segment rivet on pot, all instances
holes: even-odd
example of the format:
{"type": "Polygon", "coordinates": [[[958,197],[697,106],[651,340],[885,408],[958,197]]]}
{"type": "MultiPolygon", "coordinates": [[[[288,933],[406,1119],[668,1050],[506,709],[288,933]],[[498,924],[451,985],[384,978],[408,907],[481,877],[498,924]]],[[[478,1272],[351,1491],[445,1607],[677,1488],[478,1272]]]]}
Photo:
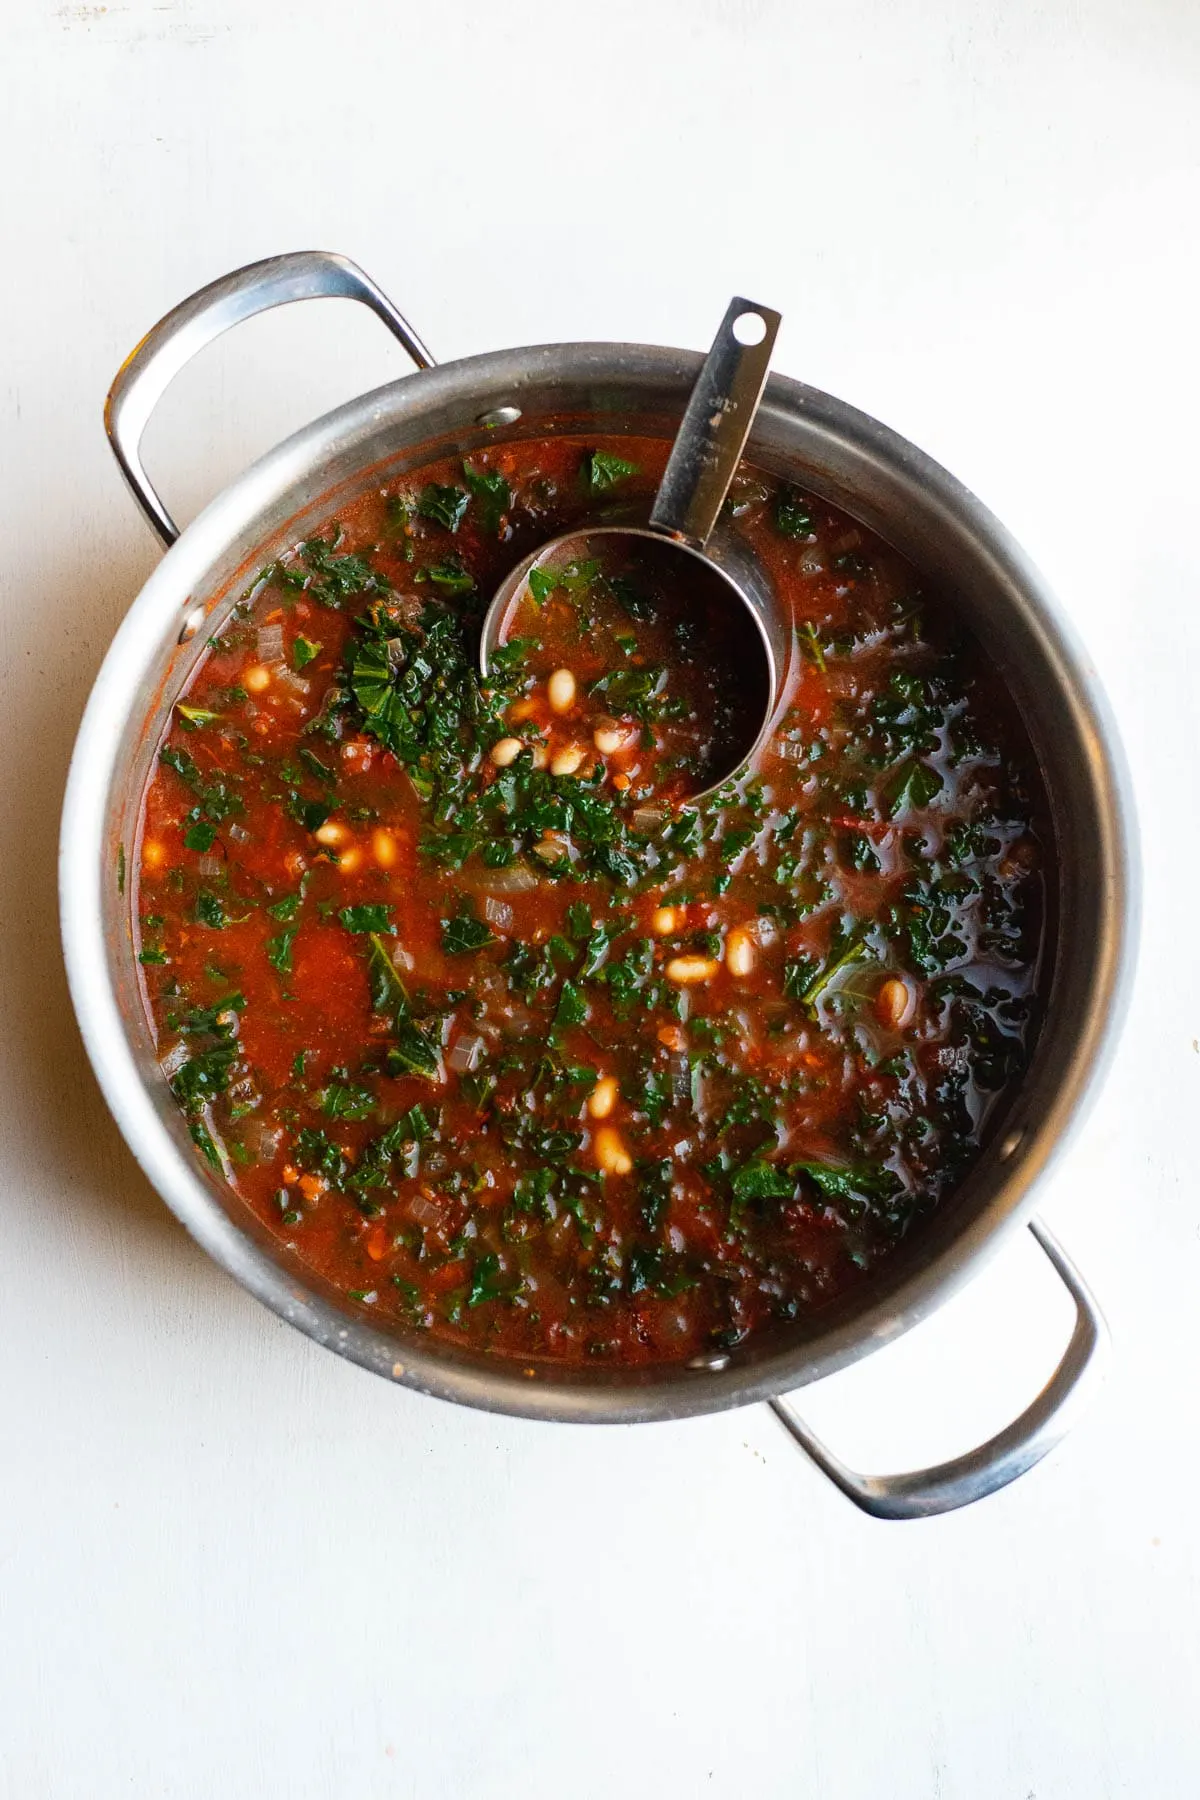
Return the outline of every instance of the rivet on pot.
{"type": "Polygon", "coordinates": [[[522,417],[521,408],[509,405],[496,408],[478,415],[475,422],[478,426],[488,429],[493,429],[514,424],[522,417]]]}
{"type": "Polygon", "coordinates": [[[205,610],[203,606],[195,606],[186,615],[177,640],[180,645],[186,643],[195,636],[205,618],[205,610]]]}
{"type": "Polygon", "coordinates": [[[999,1148],[998,1155],[1001,1161],[1011,1160],[1024,1141],[1026,1134],[1025,1128],[1021,1128],[1010,1133],[1002,1142],[999,1148]]]}
{"type": "Polygon", "coordinates": [[[686,1366],[689,1370],[701,1372],[721,1372],[729,1366],[731,1360],[728,1353],[722,1352],[700,1354],[689,1360],[686,1366]]]}

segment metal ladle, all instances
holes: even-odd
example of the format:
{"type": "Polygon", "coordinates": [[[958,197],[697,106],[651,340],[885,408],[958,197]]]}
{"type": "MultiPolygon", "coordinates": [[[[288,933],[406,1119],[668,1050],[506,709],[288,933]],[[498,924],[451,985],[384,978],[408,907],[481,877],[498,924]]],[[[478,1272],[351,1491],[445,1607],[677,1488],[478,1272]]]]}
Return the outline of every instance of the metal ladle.
{"type": "Polygon", "coordinates": [[[777,686],[775,652],[759,611],[741,584],[705,551],[748,438],[767,378],[771,353],[780,325],[779,313],[741,298],[732,299],[690,395],[646,527],[623,525],[582,527],[549,541],[517,564],[498,589],[482,622],[480,668],[486,680],[490,656],[507,641],[533,570],[625,555],[652,579],[658,570],[677,581],[687,575],[689,600],[699,615],[715,616],[717,608],[737,608],[744,628],[735,634],[744,651],[744,668],[739,671],[756,703],[747,713],[746,740],[723,745],[704,791],[689,798],[700,801],[744,767],[766,737],[777,686]]]}

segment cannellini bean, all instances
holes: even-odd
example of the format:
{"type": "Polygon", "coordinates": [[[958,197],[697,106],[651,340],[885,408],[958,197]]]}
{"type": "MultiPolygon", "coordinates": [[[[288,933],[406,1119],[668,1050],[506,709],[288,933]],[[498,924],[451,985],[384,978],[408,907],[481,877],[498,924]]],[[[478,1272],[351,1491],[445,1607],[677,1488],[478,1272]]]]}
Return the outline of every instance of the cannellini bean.
{"type": "Polygon", "coordinates": [[[490,754],[491,760],[496,767],[508,767],[519,754],[522,748],[522,741],[515,737],[510,736],[499,739],[492,747],[490,754]]]}
{"type": "Polygon", "coordinates": [[[614,755],[631,748],[635,740],[637,728],[606,718],[599,722],[593,731],[593,741],[597,750],[603,755],[614,755]]]}
{"type": "Polygon", "coordinates": [[[604,1076],[598,1082],[587,1100],[587,1110],[592,1118],[601,1119],[608,1117],[612,1112],[616,1103],[618,1092],[618,1083],[616,1077],[604,1076]]]}
{"type": "Polygon", "coordinates": [[[650,923],[652,932],[659,936],[668,936],[677,931],[682,921],[682,909],[668,905],[663,905],[656,908],[652,914],[650,923]]]}
{"type": "Polygon", "coordinates": [[[567,744],[554,753],[549,764],[551,776],[571,776],[577,773],[584,761],[586,753],[583,747],[577,744],[567,744]]]}
{"type": "Polygon", "coordinates": [[[270,669],[264,664],[260,663],[252,666],[244,671],[241,678],[241,686],[249,693],[261,693],[270,685],[272,677],[270,669]]]}
{"type": "Polygon", "coordinates": [[[142,864],[145,869],[152,870],[160,868],[164,863],[166,854],[165,847],[160,841],[153,839],[145,839],[142,846],[142,864]]]}
{"type": "Polygon", "coordinates": [[[313,832],[316,840],[324,846],[334,848],[347,844],[351,836],[349,828],[339,820],[327,820],[313,832]]]}
{"type": "Polygon", "coordinates": [[[351,846],[340,853],[337,860],[339,869],[346,873],[352,873],[360,867],[362,862],[362,851],[356,846],[351,846]]]}
{"type": "Polygon", "coordinates": [[[574,675],[569,669],[560,668],[550,676],[547,685],[547,696],[550,707],[555,713],[566,713],[574,705],[576,694],[576,683],[574,675]]]}
{"type": "Polygon", "coordinates": [[[737,978],[744,978],[753,971],[757,959],[755,941],[749,930],[744,927],[735,927],[727,936],[725,950],[725,961],[730,974],[737,978]]]}
{"type": "Polygon", "coordinates": [[[698,955],[681,955],[667,961],[664,972],[668,980],[678,985],[691,985],[710,981],[717,973],[721,964],[716,960],[698,955]]]}
{"type": "Polygon", "coordinates": [[[395,867],[399,856],[399,845],[389,831],[377,829],[373,832],[371,841],[373,856],[380,867],[387,868],[395,867]]]}
{"type": "Polygon", "coordinates": [[[891,1030],[898,1030],[907,1022],[913,1003],[913,996],[907,983],[901,978],[892,976],[884,981],[875,996],[874,1007],[880,1023],[891,1030]]]}
{"type": "Polygon", "coordinates": [[[533,745],[531,752],[532,765],[534,769],[541,770],[547,766],[549,759],[549,751],[546,744],[539,742],[533,745]]]}
{"type": "Polygon", "coordinates": [[[633,1165],[632,1159],[619,1133],[613,1127],[603,1126],[594,1133],[593,1147],[598,1165],[606,1173],[614,1175],[624,1175],[631,1172],[633,1165]]]}

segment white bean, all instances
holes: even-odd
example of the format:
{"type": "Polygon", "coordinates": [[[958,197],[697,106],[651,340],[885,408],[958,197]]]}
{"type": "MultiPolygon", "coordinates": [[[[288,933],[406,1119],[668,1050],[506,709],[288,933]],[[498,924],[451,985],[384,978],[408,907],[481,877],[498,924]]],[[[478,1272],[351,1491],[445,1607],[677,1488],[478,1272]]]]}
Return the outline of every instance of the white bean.
{"type": "Polygon", "coordinates": [[[574,705],[576,694],[576,683],[574,675],[568,668],[557,669],[550,677],[547,686],[547,696],[550,707],[556,713],[566,713],[574,705]]]}
{"type": "Polygon", "coordinates": [[[499,739],[492,747],[490,754],[492,763],[498,767],[508,767],[519,754],[522,748],[522,740],[510,736],[499,739]]]}
{"type": "Polygon", "coordinates": [[[584,761],[586,753],[583,747],[577,744],[567,744],[551,757],[549,768],[552,776],[571,776],[577,773],[584,761]]]}
{"type": "Polygon", "coordinates": [[[604,1172],[614,1175],[624,1175],[631,1172],[633,1165],[632,1159],[620,1135],[614,1128],[603,1126],[594,1133],[593,1147],[598,1165],[604,1172]]]}
{"type": "Polygon", "coordinates": [[[603,755],[614,755],[631,748],[635,738],[636,728],[606,718],[595,727],[593,734],[593,741],[596,748],[603,755]]]}
{"type": "Polygon", "coordinates": [[[913,996],[907,983],[901,978],[893,976],[884,981],[876,994],[874,1004],[877,1017],[884,1026],[893,1030],[899,1030],[907,1021],[913,1002],[913,996]]]}
{"type": "Polygon", "coordinates": [[[387,830],[377,829],[372,834],[372,852],[377,863],[384,868],[394,867],[399,858],[399,847],[395,838],[387,830]]]}
{"type": "Polygon", "coordinates": [[[756,946],[749,930],[744,927],[735,927],[727,936],[725,950],[725,961],[730,974],[737,978],[744,978],[753,971],[756,960],[756,946]]]}
{"type": "Polygon", "coordinates": [[[618,1083],[616,1077],[604,1076],[598,1082],[587,1100],[587,1109],[591,1117],[598,1119],[607,1118],[612,1112],[616,1103],[618,1092],[618,1083]]]}
{"type": "Polygon", "coordinates": [[[667,979],[678,985],[692,985],[709,981],[717,974],[720,964],[716,960],[697,955],[682,955],[668,960],[664,972],[667,979]]]}

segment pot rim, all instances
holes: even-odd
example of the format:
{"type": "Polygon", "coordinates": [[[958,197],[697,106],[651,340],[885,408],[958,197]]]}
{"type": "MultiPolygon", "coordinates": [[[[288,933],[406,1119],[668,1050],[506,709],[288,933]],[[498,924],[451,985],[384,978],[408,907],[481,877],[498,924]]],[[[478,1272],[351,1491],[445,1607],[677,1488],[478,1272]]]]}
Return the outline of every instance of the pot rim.
{"type": "Polygon", "coordinates": [[[867,1301],[832,1327],[746,1360],[715,1354],[688,1368],[669,1363],[642,1370],[537,1365],[447,1354],[445,1348],[375,1326],[296,1262],[290,1272],[264,1231],[223,1211],[197,1162],[182,1155],[155,1107],[135,1060],[109,969],[103,922],[106,885],[113,875],[105,853],[107,806],[135,686],[202,588],[215,556],[331,459],[369,448],[384,425],[428,412],[433,405],[464,407],[467,417],[533,393],[553,377],[678,385],[682,400],[702,359],[691,352],[642,345],[588,343],[546,345],[489,352],[416,372],[359,396],[303,427],[261,457],[210,502],[165,554],[124,616],[100,668],[82,719],[68,774],[60,835],[60,913],[68,982],[86,1049],[110,1110],[145,1174],[198,1243],[226,1270],[281,1317],[350,1360],[432,1396],[502,1413],[556,1421],[626,1423],[693,1416],[768,1399],[837,1371],[916,1325],[953,1295],[1033,1208],[1033,1188],[1076,1130],[1114,1047],[1131,980],[1137,909],[1132,801],[1119,741],[1094,672],[1040,573],[992,513],[945,469],[889,428],[826,393],[772,374],[746,456],[776,423],[802,417],[880,467],[916,481],[949,530],[967,534],[1035,620],[1043,654],[1069,698],[1107,841],[1101,846],[1103,931],[1098,935],[1088,1004],[1052,1103],[1014,1147],[1002,1183],[974,1218],[954,1229],[949,1204],[939,1216],[946,1239],[922,1265],[872,1280],[867,1301]]]}

